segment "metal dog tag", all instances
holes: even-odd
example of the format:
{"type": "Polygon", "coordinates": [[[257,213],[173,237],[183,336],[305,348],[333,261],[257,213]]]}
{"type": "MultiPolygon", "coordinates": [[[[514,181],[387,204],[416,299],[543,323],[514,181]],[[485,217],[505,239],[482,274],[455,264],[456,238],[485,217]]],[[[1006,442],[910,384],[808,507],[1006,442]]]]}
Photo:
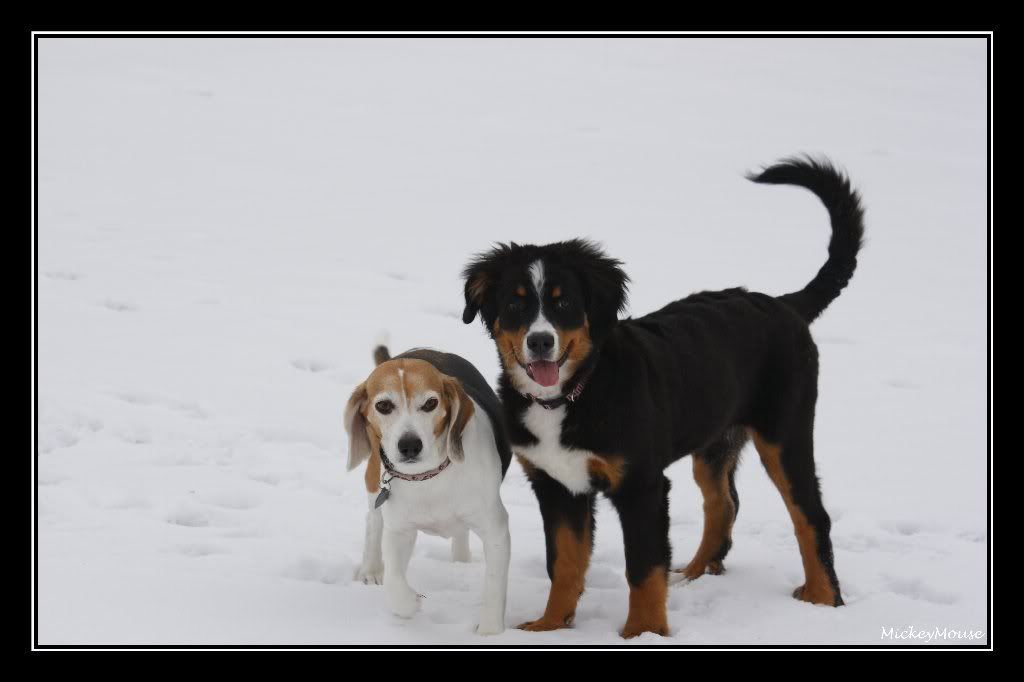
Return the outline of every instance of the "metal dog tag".
{"type": "Polygon", "coordinates": [[[389,497],[390,493],[389,488],[382,488],[380,492],[375,501],[374,509],[377,509],[386,502],[389,497]]]}

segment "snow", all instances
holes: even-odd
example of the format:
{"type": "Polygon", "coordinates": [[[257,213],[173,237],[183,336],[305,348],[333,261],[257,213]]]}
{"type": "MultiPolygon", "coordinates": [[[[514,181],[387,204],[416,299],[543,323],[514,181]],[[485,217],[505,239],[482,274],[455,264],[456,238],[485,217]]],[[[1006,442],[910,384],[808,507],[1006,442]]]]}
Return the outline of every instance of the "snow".
{"type": "MultiPolygon", "coordinates": [[[[553,645],[615,644],[628,607],[622,542],[615,511],[602,499],[593,561],[573,629],[549,633],[472,634],[483,580],[482,547],[474,536],[472,564],[451,564],[446,540],[421,535],[409,570],[410,583],[427,598],[408,622],[388,614],[380,588],[350,582],[361,553],[366,500],[361,471],[346,475],[342,409],[351,389],[370,372],[373,340],[389,332],[392,352],[425,345],[459,353],[496,378],[497,356],[480,325],[462,325],[460,268],[469,255],[497,241],[542,242],[587,235],[624,261],[633,281],[630,314],[640,315],[692,291],[738,285],[776,294],[802,287],[824,262],[828,233],[825,212],[805,190],[749,184],[741,174],[795,152],[824,152],[848,170],[867,205],[867,244],[852,284],[814,327],[822,364],[816,438],[818,463],[846,606],[839,609],[806,605],[789,597],[803,571],[784,506],[748,445],[737,479],[742,504],[726,574],[671,588],[670,639],[647,634],[633,644],[923,644],[881,637],[884,628],[977,630],[987,642],[986,56],[984,39],[685,39],[41,38],[38,55],[38,640],[40,644],[382,644],[553,645]]],[[[539,511],[516,463],[502,487],[513,531],[508,624],[534,619],[543,610],[548,584],[539,511]]],[[[702,504],[687,459],[672,466],[672,539],[676,566],[687,560],[699,541],[702,504]]]]}

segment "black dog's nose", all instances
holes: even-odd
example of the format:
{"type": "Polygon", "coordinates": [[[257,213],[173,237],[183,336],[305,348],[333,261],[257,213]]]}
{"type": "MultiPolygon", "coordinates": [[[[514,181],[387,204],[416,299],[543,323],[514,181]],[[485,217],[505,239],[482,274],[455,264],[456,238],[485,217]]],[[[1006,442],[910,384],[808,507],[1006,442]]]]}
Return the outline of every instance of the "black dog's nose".
{"type": "Polygon", "coordinates": [[[531,333],[527,338],[527,346],[530,351],[536,355],[542,357],[546,356],[553,349],[555,341],[553,334],[547,332],[531,333]]]}
{"type": "Polygon", "coordinates": [[[410,461],[416,459],[422,450],[422,442],[420,438],[414,434],[404,434],[398,442],[398,450],[403,460],[410,461]]]}

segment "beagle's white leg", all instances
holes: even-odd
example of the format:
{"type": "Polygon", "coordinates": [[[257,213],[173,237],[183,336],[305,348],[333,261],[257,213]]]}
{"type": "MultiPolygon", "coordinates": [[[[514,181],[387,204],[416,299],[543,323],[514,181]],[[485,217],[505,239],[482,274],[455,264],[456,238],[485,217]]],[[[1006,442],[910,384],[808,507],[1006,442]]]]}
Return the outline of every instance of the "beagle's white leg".
{"type": "Polygon", "coordinates": [[[507,513],[500,500],[489,522],[474,530],[480,537],[484,545],[485,568],[484,590],[479,622],[476,630],[478,634],[485,635],[499,634],[505,630],[505,617],[510,555],[510,537],[507,513]]]}
{"type": "Polygon", "coordinates": [[[375,501],[378,493],[368,493],[369,507],[366,517],[366,522],[362,561],[353,578],[361,583],[378,585],[383,582],[384,567],[381,546],[383,527],[382,511],[378,508],[374,508],[375,501]]]}
{"type": "Polygon", "coordinates": [[[461,562],[466,563],[471,561],[471,554],[469,546],[469,532],[468,528],[464,528],[455,533],[452,538],[451,551],[451,557],[453,562],[461,562]]]}
{"type": "Polygon", "coordinates": [[[407,584],[406,573],[413,550],[417,534],[416,529],[394,529],[385,527],[382,545],[384,560],[384,574],[383,583],[388,604],[393,613],[404,618],[411,618],[419,608],[419,595],[407,584]]]}

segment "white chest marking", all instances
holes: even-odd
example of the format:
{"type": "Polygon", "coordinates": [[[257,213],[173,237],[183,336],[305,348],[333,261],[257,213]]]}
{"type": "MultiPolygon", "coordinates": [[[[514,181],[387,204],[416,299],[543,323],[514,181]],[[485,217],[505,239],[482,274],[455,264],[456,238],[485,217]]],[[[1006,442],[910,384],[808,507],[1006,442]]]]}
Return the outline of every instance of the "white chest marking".
{"type": "Polygon", "coordinates": [[[533,403],[526,411],[523,421],[524,426],[538,439],[538,443],[528,446],[517,446],[515,451],[575,494],[588,493],[591,489],[588,461],[594,454],[586,450],[566,449],[560,442],[561,427],[566,411],[565,406],[547,410],[533,403]]]}

